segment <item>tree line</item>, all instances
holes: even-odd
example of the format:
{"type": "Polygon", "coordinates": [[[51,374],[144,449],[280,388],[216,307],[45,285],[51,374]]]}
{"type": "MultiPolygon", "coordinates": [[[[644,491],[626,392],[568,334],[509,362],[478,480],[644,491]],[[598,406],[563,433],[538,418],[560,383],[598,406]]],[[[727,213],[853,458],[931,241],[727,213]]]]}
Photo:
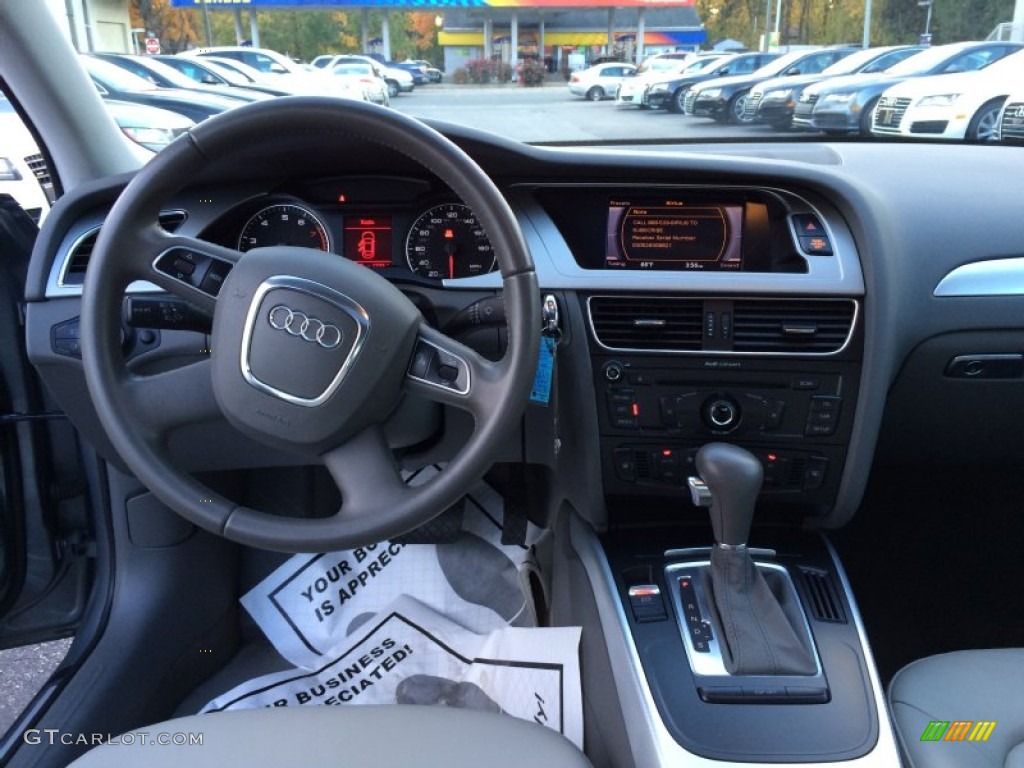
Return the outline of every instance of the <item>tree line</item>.
{"type": "MultiPolygon", "coordinates": [[[[779,28],[780,45],[862,43],[866,0],[783,0],[779,28]]],[[[985,39],[998,23],[1013,20],[1014,0],[935,0],[929,29],[933,44],[985,39]]],[[[736,39],[752,49],[757,47],[765,26],[766,10],[770,9],[769,29],[774,31],[777,0],[696,0],[696,7],[707,31],[709,44],[724,39],[736,39]]],[[[918,0],[872,0],[870,45],[888,45],[916,43],[925,29],[928,8],[920,5],[918,0]]]]}

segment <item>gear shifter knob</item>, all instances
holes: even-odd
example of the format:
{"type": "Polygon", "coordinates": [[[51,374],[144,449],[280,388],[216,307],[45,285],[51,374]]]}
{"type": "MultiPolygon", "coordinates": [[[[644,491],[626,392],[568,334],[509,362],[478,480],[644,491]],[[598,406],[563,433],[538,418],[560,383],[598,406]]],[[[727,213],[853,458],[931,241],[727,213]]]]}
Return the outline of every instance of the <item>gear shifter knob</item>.
{"type": "Polygon", "coordinates": [[[696,455],[696,468],[711,494],[711,520],[716,544],[735,547],[746,545],[752,521],[756,499],[762,485],[763,471],[760,461],[750,452],[738,446],[726,443],[710,443],[703,446],[696,455]]]}

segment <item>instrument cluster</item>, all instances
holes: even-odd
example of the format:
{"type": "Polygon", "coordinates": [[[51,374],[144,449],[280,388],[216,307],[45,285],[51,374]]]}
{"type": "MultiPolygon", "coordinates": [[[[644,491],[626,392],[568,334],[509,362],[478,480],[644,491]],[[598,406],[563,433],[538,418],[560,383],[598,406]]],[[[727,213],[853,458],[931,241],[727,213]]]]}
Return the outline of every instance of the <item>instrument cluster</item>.
{"type": "Polygon", "coordinates": [[[243,252],[256,248],[281,245],[307,247],[338,254],[366,267],[383,271],[394,277],[410,274],[430,281],[471,277],[492,272],[497,268],[494,250],[476,215],[469,207],[446,196],[428,196],[415,200],[361,201],[350,201],[345,193],[335,196],[329,204],[312,204],[297,196],[278,194],[250,200],[223,217],[205,235],[210,239],[243,252]]]}

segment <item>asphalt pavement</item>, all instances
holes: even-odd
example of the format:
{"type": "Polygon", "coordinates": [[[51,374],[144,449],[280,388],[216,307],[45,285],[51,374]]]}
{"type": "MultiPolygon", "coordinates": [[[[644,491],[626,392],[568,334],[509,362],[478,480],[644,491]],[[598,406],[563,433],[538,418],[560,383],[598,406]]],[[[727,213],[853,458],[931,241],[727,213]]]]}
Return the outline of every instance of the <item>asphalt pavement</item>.
{"type": "Polygon", "coordinates": [[[0,651],[0,734],[6,732],[36,693],[46,682],[65,656],[71,643],[71,639],[66,639],[0,651]]]}
{"type": "Polygon", "coordinates": [[[566,141],[591,142],[607,140],[696,140],[744,138],[749,139],[778,137],[779,133],[764,126],[743,126],[721,125],[710,119],[674,114],[664,110],[643,110],[637,107],[620,107],[612,99],[592,103],[572,94],[564,83],[550,81],[539,87],[526,87],[516,84],[462,86],[447,84],[418,86],[412,93],[401,95],[391,100],[392,108],[413,116],[466,124],[524,142],[566,141]]]}

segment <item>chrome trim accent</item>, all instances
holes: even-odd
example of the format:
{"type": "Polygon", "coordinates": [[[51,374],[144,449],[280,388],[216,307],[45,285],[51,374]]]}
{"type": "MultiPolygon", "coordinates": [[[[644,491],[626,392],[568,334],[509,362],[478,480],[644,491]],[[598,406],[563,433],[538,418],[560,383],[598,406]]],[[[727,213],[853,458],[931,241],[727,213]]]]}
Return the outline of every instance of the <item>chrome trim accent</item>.
{"type": "MultiPolygon", "coordinates": [[[[75,253],[85,239],[99,232],[103,222],[99,221],[75,236],[68,248],[59,250],[58,253],[63,252],[63,259],[55,262],[52,267],[45,293],[47,298],[66,297],[82,296],[82,285],[68,285],[65,280],[68,268],[75,253]]],[[[138,279],[127,286],[125,293],[166,293],[164,289],[148,281],[138,279]]],[[[158,215],[158,219],[164,217],[177,215],[183,217],[178,229],[187,222],[190,216],[187,210],[179,208],[174,208],[161,211],[158,215]]]]}
{"type": "Polygon", "coordinates": [[[933,296],[941,297],[1024,296],[1024,256],[1003,259],[993,259],[973,262],[959,266],[947,273],[934,288],[933,296]]]}
{"type": "MultiPolygon", "coordinates": [[[[587,320],[592,338],[602,349],[613,352],[625,352],[639,354],[669,354],[712,357],[724,356],[735,357],[800,357],[821,358],[839,355],[849,347],[860,317],[860,301],[853,298],[799,296],[782,299],[775,297],[743,295],[696,296],[688,294],[671,295],[659,294],[640,295],[628,294],[610,294],[604,293],[587,296],[587,320]],[[688,300],[705,301],[710,300],[775,301],[790,301],[849,302],[853,304],[853,314],[847,336],[840,347],[831,352],[799,352],[795,351],[779,352],[756,352],[712,350],[641,349],[622,347],[611,347],[603,343],[598,336],[594,324],[591,303],[594,298],[605,298],[620,299],[633,297],[640,299],[688,300]]],[[[735,329],[735,316],[732,324],[735,329]]]]}
{"type": "MultiPolygon", "coordinates": [[[[573,549],[579,556],[591,585],[611,663],[612,673],[635,765],[698,768],[792,768],[792,764],[772,763],[741,763],[708,759],[691,753],[678,744],[665,727],[653,699],[611,570],[600,543],[592,529],[573,513],[570,517],[570,536],[573,549]]],[[[851,609],[851,619],[857,629],[868,670],[879,726],[879,737],[873,749],[862,757],[846,761],[800,763],[801,768],[836,768],[843,765],[852,768],[892,768],[902,763],[888,714],[884,691],[880,684],[861,621],[846,577],[828,540],[826,544],[833,558],[839,580],[851,609]]]]}
{"type": "Polygon", "coordinates": [[[274,276],[261,283],[254,292],[245,322],[240,353],[240,365],[243,378],[254,388],[292,404],[305,407],[315,407],[323,404],[333,395],[347,374],[366,340],[370,327],[370,319],[364,308],[348,296],[316,282],[290,276],[274,276]],[[349,315],[356,324],[356,337],[337,373],[322,393],[314,398],[302,398],[280,390],[260,380],[253,374],[249,365],[249,350],[255,325],[260,320],[259,311],[263,299],[270,290],[285,288],[309,295],[331,304],[349,315]]]}
{"type": "MultiPolygon", "coordinates": [[[[663,554],[664,558],[695,557],[699,557],[706,558],[710,556],[712,546],[697,547],[677,548],[665,550],[663,554]]],[[[747,550],[752,557],[759,558],[775,558],[778,552],[772,548],[748,547],[747,550]]]]}
{"type": "Polygon", "coordinates": [[[448,392],[454,392],[463,395],[468,395],[471,389],[471,385],[472,369],[463,357],[448,350],[436,343],[426,339],[421,336],[417,339],[417,343],[424,343],[445,354],[458,360],[465,368],[467,381],[464,389],[456,389],[453,387],[436,383],[436,382],[406,373],[407,377],[414,380],[448,392]]]}
{"type": "MultiPolygon", "coordinates": [[[[726,669],[717,633],[709,642],[709,653],[700,653],[696,651],[685,621],[681,597],[678,589],[670,587],[669,592],[676,614],[676,621],[691,669],[696,674],[712,678],[719,677],[722,682],[735,679],[726,669]]],[[[704,580],[710,572],[710,560],[670,564],[664,570],[666,581],[672,586],[681,578],[687,576],[692,580],[695,594],[704,624],[709,624],[710,607],[707,602],[704,580]]],[[[782,577],[791,598],[800,609],[804,634],[809,641],[815,664],[815,672],[805,677],[811,679],[822,675],[822,664],[807,617],[787,569],[775,563],[754,562],[757,568],[774,572],[782,577]]],[[[732,549],[745,548],[745,544],[732,549]]]]}

